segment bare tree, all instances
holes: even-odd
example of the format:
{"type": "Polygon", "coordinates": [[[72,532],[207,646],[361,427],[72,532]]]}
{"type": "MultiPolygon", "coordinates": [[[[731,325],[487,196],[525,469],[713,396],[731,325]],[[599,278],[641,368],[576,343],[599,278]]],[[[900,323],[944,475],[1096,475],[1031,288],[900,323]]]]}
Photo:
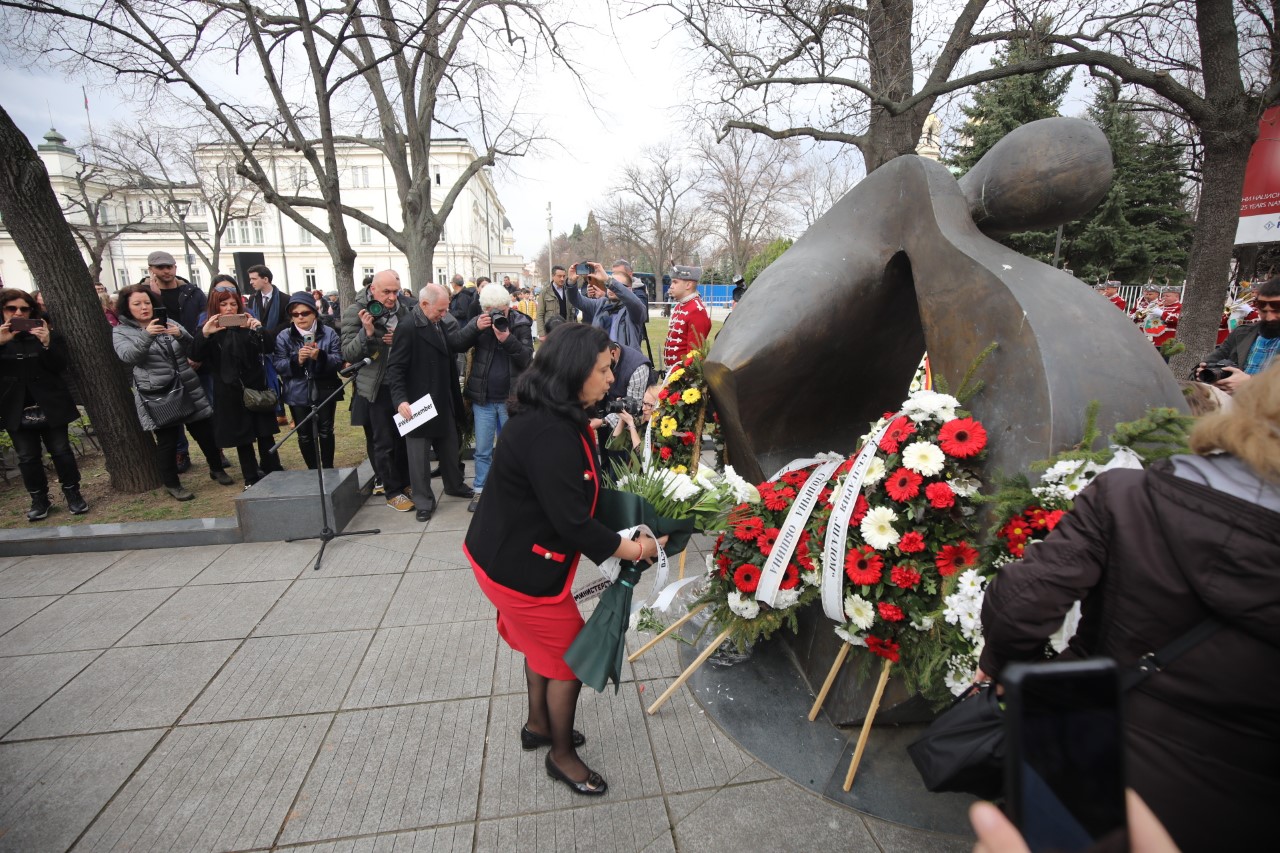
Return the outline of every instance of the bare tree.
{"type": "Polygon", "coordinates": [[[711,139],[704,139],[699,146],[705,178],[701,197],[714,233],[723,243],[733,273],[744,274],[749,260],[765,241],[785,233],[790,222],[792,205],[796,202],[799,183],[797,170],[798,148],[793,141],[773,142],[760,135],[737,130],[718,143],[711,139]]]}
{"type": "Polygon", "coordinates": [[[98,433],[112,487],[125,492],[140,492],[160,486],[160,474],[150,437],[141,431],[124,366],[115,356],[111,342],[111,332],[93,288],[89,272],[52,189],[46,167],[7,113],[0,107],[0,215],[31,270],[57,320],[57,329],[68,342],[81,387],[94,390],[82,400],[98,433]]]}
{"type": "Polygon", "coordinates": [[[211,0],[197,5],[180,0],[115,0],[97,5],[39,0],[2,0],[0,6],[27,13],[9,22],[29,49],[88,63],[120,77],[181,91],[210,116],[239,160],[238,172],[261,189],[263,199],[328,248],[345,302],[354,299],[354,250],[347,232],[348,219],[371,227],[407,256],[414,285],[430,281],[433,255],[445,222],[472,177],[502,157],[524,155],[538,134],[518,111],[520,73],[525,63],[548,57],[562,59],[554,26],[544,17],[541,0],[436,0],[426,6],[404,0],[353,0],[329,5],[298,0],[211,0]],[[350,143],[374,146],[385,156],[399,206],[398,228],[342,201],[343,146],[350,143]],[[431,161],[432,142],[443,136],[466,138],[478,153],[451,185],[436,189],[436,171],[431,161]],[[226,68],[253,67],[266,83],[268,103],[231,103],[220,84],[226,68]],[[289,186],[278,179],[275,160],[285,155],[303,162],[309,178],[289,186]],[[309,208],[324,212],[323,226],[305,214],[309,208]]]}
{"type": "Polygon", "coordinates": [[[636,245],[657,274],[661,275],[670,261],[690,259],[704,239],[705,222],[694,196],[700,189],[701,175],[680,154],[667,145],[645,149],[639,160],[623,167],[619,182],[613,192],[619,199],[600,214],[614,241],[636,245]]]}
{"type": "Polygon", "coordinates": [[[828,151],[815,146],[803,156],[797,172],[796,205],[798,216],[806,228],[811,225],[826,212],[857,183],[861,176],[861,170],[849,162],[849,158],[843,150],[828,151]]]}
{"type": "Polygon", "coordinates": [[[59,201],[75,238],[80,244],[89,260],[88,267],[91,280],[96,283],[101,280],[104,256],[108,253],[111,243],[121,235],[136,229],[143,219],[141,211],[128,205],[127,188],[120,183],[116,175],[101,165],[81,160],[73,178],[74,190],[63,193],[59,201]],[[136,209],[140,214],[136,217],[132,216],[136,209]]]}

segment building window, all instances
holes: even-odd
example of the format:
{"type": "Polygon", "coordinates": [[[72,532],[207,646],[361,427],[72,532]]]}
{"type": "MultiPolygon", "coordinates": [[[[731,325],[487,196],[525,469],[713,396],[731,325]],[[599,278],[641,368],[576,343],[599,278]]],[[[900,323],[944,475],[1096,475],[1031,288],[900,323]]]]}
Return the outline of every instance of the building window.
{"type": "Polygon", "coordinates": [[[103,204],[99,206],[99,217],[102,224],[110,224],[112,220],[111,209],[109,205],[103,204]]]}
{"type": "Polygon", "coordinates": [[[372,230],[368,224],[361,223],[359,229],[360,242],[364,244],[368,244],[373,242],[372,230]]]}
{"type": "Polygon", "coordinates": [[[260,219],[253,219],[251,222],[253,233],[253,239],[255,244],[261,244],[265,243],[265,238],[263,221],[260,219]]]}
{"type": "Polygon", "coordinates": [[[129,284],[127,269],[121,268],[116,270],[117,283],[118,287],[123,287],[129,284]]]}
{"type": "Polygon", "coordinates": [[[316,289],[317,283],[316,268],[312,267],[304,267],[303,269],[305,286],[306,290],[311,291],[316,289]]]}
{"type": "Polygon", "coordinates": [[[249,223],[245,220],[239,220],[237,224],[238,233],[240,245],[248,245],[250,241],[249,223]]]}
{"type": "Polygon", "coordinates": [[[373,276],[375,271],[373,266],[367,266],[362,268],[362,279],[373,276]]]}
{"type": "Polygon", "coordinates": [[[228,226],[225,231],[225,240],[228,245],[236,245],[237,242],[236,237],[236,232],[234,227],[234,223],[228,223],[228,226]]]}
{"type": "Polygon", "coordinates": [[[299,224],[299,242],[303,244],[310,244],[312,241],[312,234],[304,227],[299,224]]]}
{"type": "Polygon", "coordinates": [[[445,268],[437,268],[437,283],[443,285],[447,284],[446,273],[445,268]]]}
{"type": "Polygon", "coordinates": [[[201,281],[200,272],[198,268],[192,267],[189,272],[191,285],[192,284],[200,288],[202,286],[201,281]]]}
{"type": "Polygon", "coordinates": [[[363,187],[367,188],[370,187],[370,167],[366,166],[362,166],[360,169],[363,183],[363,187]]]}

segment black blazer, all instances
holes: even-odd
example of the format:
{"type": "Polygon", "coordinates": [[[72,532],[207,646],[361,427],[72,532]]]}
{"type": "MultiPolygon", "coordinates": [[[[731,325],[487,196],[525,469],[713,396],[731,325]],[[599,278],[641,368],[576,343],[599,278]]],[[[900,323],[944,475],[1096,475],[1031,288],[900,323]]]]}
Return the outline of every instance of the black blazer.
{"type": "Polygon", "coordinates": [[[388,387],[393,407],[405,402],[412,403],[430,393],[437,409],[437,416],[417,427],[410,436],[428,438],[445,436],[445,429],[456,430],[456,421],[463,413],[461,393],[456,360],[449,349],[443,322],[435,328],[416,307],[408,316],[397,324],[388,358],[384,383],[388,387]]]}
{"type": "Polygon", "coordinates": [[[600,482],[599,465],[594,442],[587,430],[558,415],[537,409],[513,414],[500,433],[481,501],[468,530],[464,545],[474,562],[496,583],[533,597],[553,597],[563,590],[569,570],[581,553],[598,564],[614,554],[620,543],[620,535],[592,517],[600,482]]]}

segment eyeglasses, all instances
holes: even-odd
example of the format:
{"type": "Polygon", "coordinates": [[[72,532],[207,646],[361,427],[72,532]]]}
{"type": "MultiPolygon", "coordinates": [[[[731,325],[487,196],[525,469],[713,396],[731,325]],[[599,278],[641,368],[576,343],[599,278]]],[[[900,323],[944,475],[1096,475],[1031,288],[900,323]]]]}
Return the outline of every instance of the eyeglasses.
{"type": "Polygon", "coordinates": [[[1270,301],[1254,300],[1253,304],[1259,315],[1270,313],[1280,315],[1280,301],[1270,301]]]}
{"type": "Polygon", "coordinates": [[[31,313],[31,309],[30,306],[24,305],[7,305],[2,309],[8,313],[31,313]]]}
{"type": "Polygon", "coordinates": [[[228,284],[219,284],[214,287],[214,292],[236,292],[239,290],[236,286],[228,284]]]}
{"type": "Polygon", "coordinates": [[[314,312],[308,311],[301,311],[297,312],[290,312],[290,317],[298,318],[305,317],[314,316],[314,312]]]}

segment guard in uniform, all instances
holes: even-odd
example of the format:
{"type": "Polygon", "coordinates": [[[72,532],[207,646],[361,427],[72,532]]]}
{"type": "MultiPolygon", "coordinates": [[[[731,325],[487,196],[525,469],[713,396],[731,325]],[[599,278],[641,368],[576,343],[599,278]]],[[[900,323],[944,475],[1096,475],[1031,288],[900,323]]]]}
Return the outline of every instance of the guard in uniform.
{"type": "Polygon", "coordinates": [[[1104,283],[1103,290],[1103,295],[1114,305],[1123,312],[1128,313],[1128,309],[1126,301],[1118,295],[1118,290],[1120,283],[1114,280],[1108,280],[1104,283]]]}
{"type": "Polygon", "coordinates": [[[707,339],[711,329],[711,320],[708,310],[698,294],[697,286],[702,274],[702,267],[677,265],[670,270],[671,281],[668,291],[671,300],[676,303],[671,312],[668,332],[663,352],[663,361],[668,370],[680,362],[688,352],[695,350],[707,339]]]}

